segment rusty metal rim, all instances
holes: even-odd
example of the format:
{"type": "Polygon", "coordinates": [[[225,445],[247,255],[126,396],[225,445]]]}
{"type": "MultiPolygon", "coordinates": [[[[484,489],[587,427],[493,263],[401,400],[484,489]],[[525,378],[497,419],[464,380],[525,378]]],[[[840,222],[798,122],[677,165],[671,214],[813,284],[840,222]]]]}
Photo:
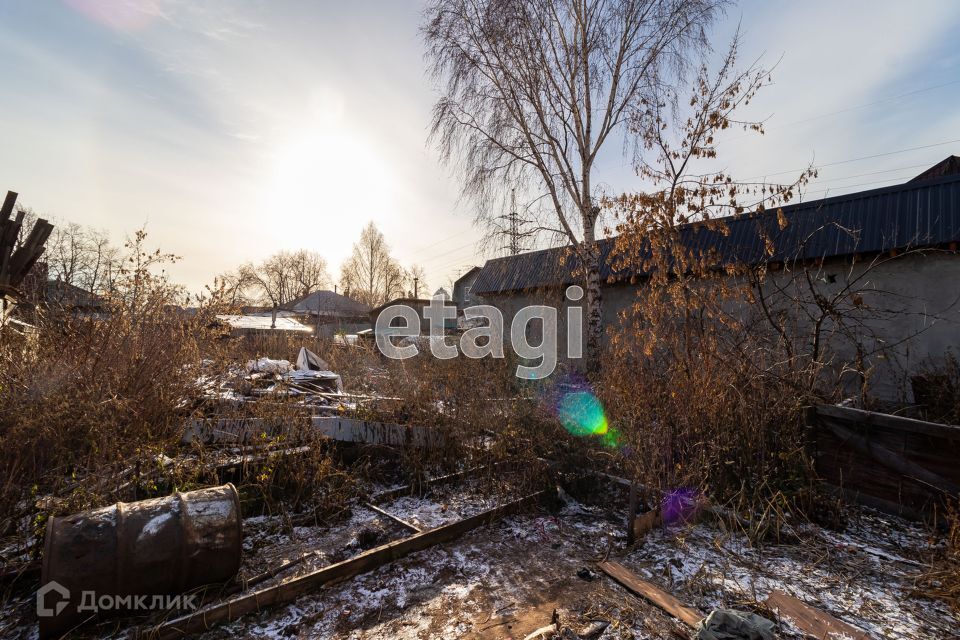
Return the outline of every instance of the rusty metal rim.
{"type": "Polygon", "coordinates": [[[237,517],[236,517],[238,537],[238,547],[240,552],[236,554],[236,567],[232,573],[236,575],[239,570],[242,563],[243,535],[243,522],[240,499],[238,491],[233,483],[227,483],[226,486],[228,486],[233,498],[235,505],[237,517]]]}
{"type": "Polygon", "coordinates": [[[43,554],[41,566],[40,588],[47,584],[49,577],[49,569],[48,562],[51,552],[53,536],[53,528],[55,517],[51,515],[47,521],[44,534],[45,537],[44,542],[43,554]]]}

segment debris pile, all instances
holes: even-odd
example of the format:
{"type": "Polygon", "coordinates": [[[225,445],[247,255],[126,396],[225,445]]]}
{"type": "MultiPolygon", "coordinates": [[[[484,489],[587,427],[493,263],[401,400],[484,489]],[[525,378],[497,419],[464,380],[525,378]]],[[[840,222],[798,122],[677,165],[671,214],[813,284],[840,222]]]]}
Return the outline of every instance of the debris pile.
{"type": "Polygon", "coordinates": [[[353,408],[346,401],[341,375],[331,371],[327,362],[308,349],[302,347],[294,364],[287,360],[264,357],[248,361],[243,368],[234,366],[224,374],[203,373],[198,377],[197,384],[205,401],[221,401],[234,404],[257,400],[266,396],[280,395],[295,399],[302,404],[343,408],[353,408]]]}

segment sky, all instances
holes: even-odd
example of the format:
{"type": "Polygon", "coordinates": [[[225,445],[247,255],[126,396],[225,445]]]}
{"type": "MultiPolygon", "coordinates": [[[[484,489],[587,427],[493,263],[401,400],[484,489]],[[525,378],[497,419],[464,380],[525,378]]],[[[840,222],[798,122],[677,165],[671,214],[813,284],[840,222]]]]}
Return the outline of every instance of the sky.
{"type": "MultiPolygon", "coordinates": [[[[418,30],[423,3],[403,0],[8,0],[0,4],[0,187],[21,193],[20,201],[44,216],[107,230],[117,244],[145,224],[149,242],[183,258],[169,270],[173,278],[197,292],[218,273],[282,250],[310,249],[326,256],[333,278],[363,227],[373,220],[403,265],[422,264],[433,289],[491,255],[478,244],[483,232],[474,226],[471,204],[459,197],[460,181],[427,142],[431,108],[438,95],[426,71],[418,30]]],[[[796,2],[751,0],[730,7],[711,35],[720,51],[739,25],[743,39],[741,62],[775,66],[772,85],[764,89],[743,115],[766,120],[767,135],[727,135],[719,149],[722,165],[739,178],[787,179],[812,162],[822,168],[803,198],[816,198],[900,183],[952,153],[960,155],[960,12],[959,2],[796,2]]],[[[614,141],[601,157],[594,180],[612,193],[642,188],[619,144],[614,141]]]]}

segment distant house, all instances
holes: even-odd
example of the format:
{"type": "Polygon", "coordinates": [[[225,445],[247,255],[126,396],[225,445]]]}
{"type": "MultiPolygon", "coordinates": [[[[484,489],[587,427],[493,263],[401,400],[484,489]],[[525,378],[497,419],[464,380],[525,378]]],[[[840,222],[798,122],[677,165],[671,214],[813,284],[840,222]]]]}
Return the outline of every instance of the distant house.
{"type": "Polygon", "coordinates": [[[452,300],[460,312],[467,307],[477,304],[476,298],[473,294],[473,287],[482,267],[474,266],[469,270],[458,278],[454,283],[452,300]]]}
{"type": "Polygon", "coordinates": [[[106,302],[101,296],[74,285],[57,280],[47,280],[44,296],[44,301],[48,309],[77,315],[96,316],[108,313],[106,302]]]}
{"type": "MultiPolygon", "coordinates": [[[[859,291],[850,300],[853,314],[862,322],[862,334],[852,339],[835,333],[832,346],[839,368],[860,358],[864,367],[870,367],[870,390],[876,398],[895,400],[912,398],[912,381],[925,366],[941,361],[949,350],[960,356],[960,270],[960,158],[952,156],[904,184],[793,204],[776,209],[725,218],[725,232],[696,222],[677,226],[680,242],[694,254],[709,256],[718,271],[734,265],[766,266],[767,272],[763,295],[790,315],[798,335],[809,335],[808,318],[782,298],[798,265],[817,266],[814,282],[820,298],[828,298],[853,286],[859,291]]],[[[566,246],[488,260],[475,278],[470,292],[503,311],[506,327],[520,308],[533,304],[548,304],[559,308],[560,335],[564,335],[567,301],[563,292],[568,285],[581,284],[577,256],[566,246]]],[[[614,238],[599,240],[603,324],[608,328],[621,323],[619,313],[633,304],[639,289],[646,285],[646,273],[630,268],[617,269],[613,262],[614,238]]],[[[816,304],[816,299],[803,297],[802,304],[816,304]]],[[[565,352],[565,340],[560,340],[561,358],[565,352]]],[[[754,312],[746,307],[740,311],[745,316],[754,312]]],[[[851,379],[852,390],[859,382],[851,379]]]]}
{"type": "Polygon", "coordinates": [[[282,315],[282,312],[278,312],[275,318],[272,312],[261,312],[263,313],[237,315],[225,314],[220,314],[216,316],[217,321],[230,329],[231,335],[237,336],[278,333],[286,333],[309,334],[313,332],[311,328],[299,322],[293,317],[282,315]]]}
{"type": "MultiPolygon", "coordinates": [[[[429,325],[423,313],[424,308],[432,302],[427,299],[403,297],[391,300],[369,311],[369,322],[376,332],[376,323],[380,313],[389,307],[399,305],[407,306],[414,309],[417,313],[421,320],[421,334],[425,335],[429,333],[429,325]]],[[[404,326],[404,320],[401,318],[395,318],[390,322],[390,327],[400,327],[404,326]]]]}
{"type": "Polygon", "coordinates": [[[282,309],[292,313],[303,323],[314,327],[317,334],[329,337],[338,334],[352,334],[370,327],[369,315],[370,307],[334,291],[319,290],[284,305],[282,309]]]}

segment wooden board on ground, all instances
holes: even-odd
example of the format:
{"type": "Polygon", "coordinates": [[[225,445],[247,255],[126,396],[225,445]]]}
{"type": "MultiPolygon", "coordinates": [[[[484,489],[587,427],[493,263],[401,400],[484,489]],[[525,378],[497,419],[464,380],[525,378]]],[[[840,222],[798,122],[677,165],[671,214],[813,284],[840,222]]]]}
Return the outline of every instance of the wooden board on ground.
{"type": "Polygon", "coordinates": [[[617,562],[601,562],[598,566],[606,574],[635,594],[648,600],[663,610],[691,627],[696,627],[704,616],[698,611],[685,605],[673,596],[653,584],[643,580],[617,562]]]}
{"type": "Polygon", "coordinates": [[[825,612],[810,606],[783,592],[774,590],[768,597],[766,603],[767,607],[776,612],[782,617],[791,620],[796,627],[809,636],[822,640],[837,640],[849,638],[855,640],[869,640],[870,636],[865,632],[833,617],[825,612]]]}

